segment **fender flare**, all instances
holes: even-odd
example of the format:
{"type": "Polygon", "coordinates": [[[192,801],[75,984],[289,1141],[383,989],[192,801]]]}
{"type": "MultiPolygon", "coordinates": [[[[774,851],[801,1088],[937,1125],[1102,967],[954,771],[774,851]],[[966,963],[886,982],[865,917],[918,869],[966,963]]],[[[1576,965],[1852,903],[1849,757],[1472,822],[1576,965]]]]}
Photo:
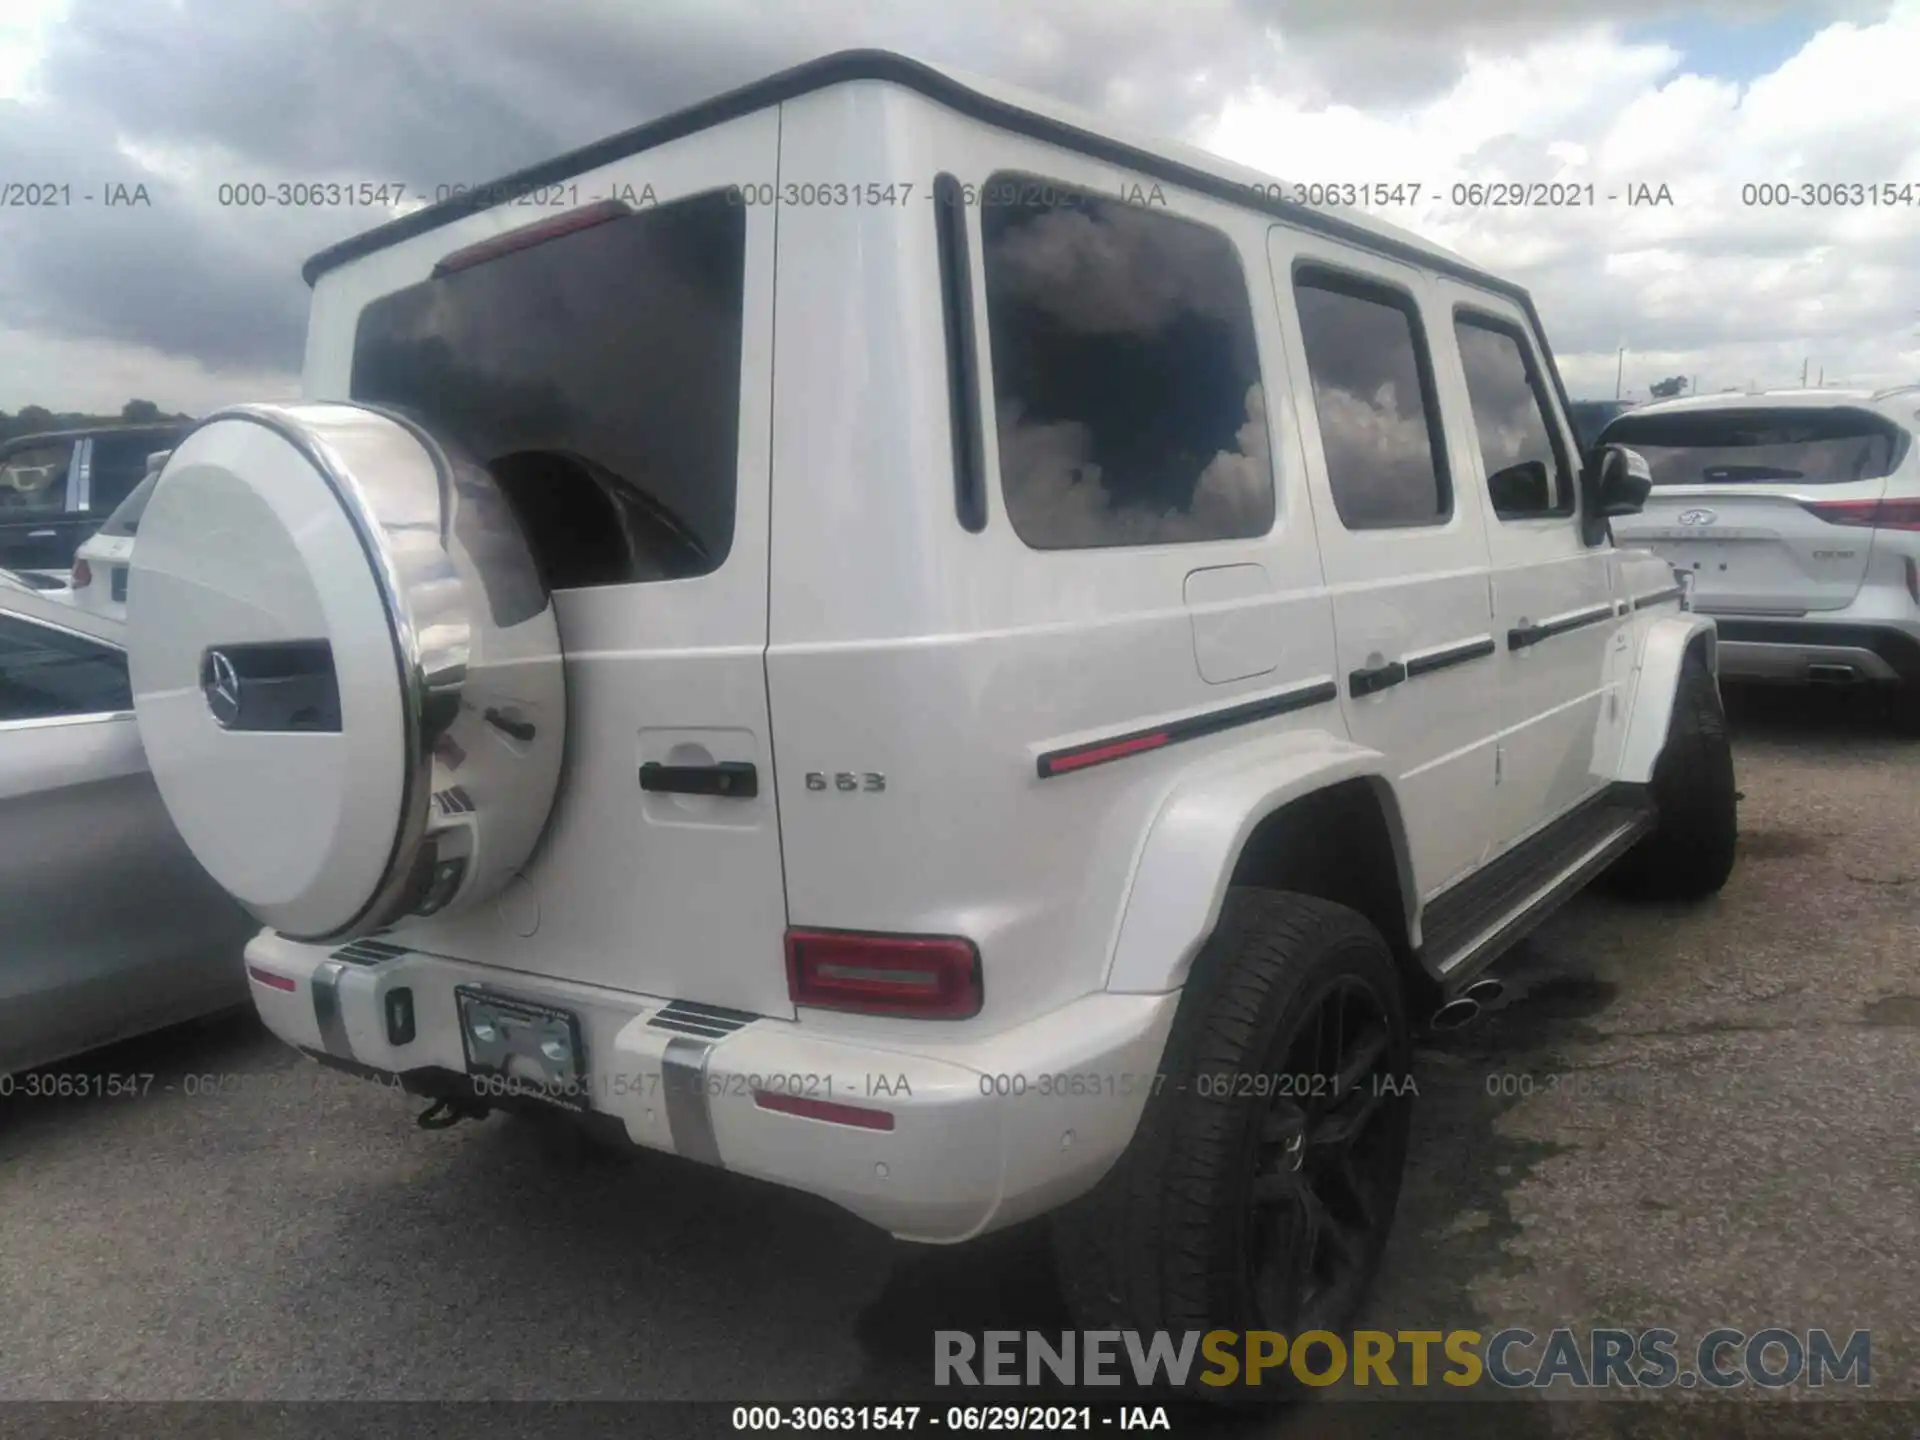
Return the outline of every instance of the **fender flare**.
{"type": "Polygon", "coordinates": [[[1666,739],[1681,669],[1687,652],[1703,634],[1708,666],[1717,679],[1717,628],[1713,619],[1688,612],[1660,617],[1649,626],[1642,642],[1626,732],[1623,740],[1617,778],[1628,783],[1649,783],[1666,739]]]}
{"type": "Polygon", "coordinates": [[[1398,884],[1410,934],[1414,934],[1416,898],[1404,826],[1384,754],[1322,731],[1294,731],[1230,751],[1218,764],[1182,776],[1161,805],[1141,844],[1108,964],[1106,989],[1111,992],[1161,994],[1181,988],[1196,955],[1217,923],[1234,868],[1249,836],[1264,819],[1288,804],[1339,783],[1358,779],[1369,782],[1381,804],[1395,855],[1398,884]]]}

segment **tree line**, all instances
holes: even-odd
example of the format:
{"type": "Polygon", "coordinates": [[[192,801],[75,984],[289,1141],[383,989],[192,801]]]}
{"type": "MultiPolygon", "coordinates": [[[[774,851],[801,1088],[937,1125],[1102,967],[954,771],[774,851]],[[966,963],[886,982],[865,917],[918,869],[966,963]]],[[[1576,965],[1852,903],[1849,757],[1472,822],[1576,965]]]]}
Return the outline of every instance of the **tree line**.
{"type": "Polygon", "coordinates": [[[186,421],[194,418],[185,414],[165,414],[153,401],[133,399],[125,403],[118,415],[90,414],[75,412],[54,412],[37,405],[29,405],[12,414],[0,410],[0,442],[43,432],[121,424],[147,424],[173,420],[186,421]]]}

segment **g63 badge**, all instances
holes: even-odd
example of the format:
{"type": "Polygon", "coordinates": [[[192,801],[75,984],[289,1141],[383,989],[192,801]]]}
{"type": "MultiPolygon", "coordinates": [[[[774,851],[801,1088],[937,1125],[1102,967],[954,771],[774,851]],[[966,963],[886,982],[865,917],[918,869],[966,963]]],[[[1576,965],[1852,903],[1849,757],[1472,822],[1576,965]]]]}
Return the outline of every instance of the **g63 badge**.
{"type": "Polygon", "coordinates": [[[875,772],[835,772],[830,775],[824,772],[807,772],[805,776],[806,788],[810,791],[824,791],[830,788],[845,793],[862,792],[872,793],[886,791],[886,775],[875,772]]]}

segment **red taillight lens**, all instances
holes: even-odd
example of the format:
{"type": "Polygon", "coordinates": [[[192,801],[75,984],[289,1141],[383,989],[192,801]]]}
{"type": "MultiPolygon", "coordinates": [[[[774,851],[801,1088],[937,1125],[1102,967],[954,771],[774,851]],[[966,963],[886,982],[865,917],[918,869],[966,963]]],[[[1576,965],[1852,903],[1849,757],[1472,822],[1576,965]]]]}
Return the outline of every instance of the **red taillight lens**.
{"type": "Polygon", "coordinates": [[[1920,531],[1920,499],[1895,499],[1897,500],[1801,502],[1805,509],[1828,523],[1856,527],[1920,531]]]}
{"type": "Polygon", "coordinates": [[[70,582],[70,588],[75,589],[85,588],[90,585],[92,577],[90,565],[85,559],[76,559],[72,567],[70,582]]]}
{"type": "Polygon", "coordinates": [[[983,996],[978,951],[971,941],[955,937],[907,936],[839,931],[794,929],[787,931],[786,946],[790,997],[796,1005],[861,1013],[945,1019],[966,1019],[980,1012],[983,996]]]}
{"type": "Polygon", "coordinates": [[[257,983],[280,991],[292,992],[297,989],[297,982],[291,978],[274,973],[253,965],[247,965],[248,976],[257,983]]]}

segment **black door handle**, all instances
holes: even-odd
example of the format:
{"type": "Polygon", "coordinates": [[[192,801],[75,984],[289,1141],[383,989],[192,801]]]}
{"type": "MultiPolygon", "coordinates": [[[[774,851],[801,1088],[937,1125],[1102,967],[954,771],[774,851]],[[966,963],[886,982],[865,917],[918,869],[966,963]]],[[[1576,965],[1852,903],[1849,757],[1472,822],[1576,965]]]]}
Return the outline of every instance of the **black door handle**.
{"type": "Polygon", "coordinates": [[[497,709],[491,707],[484,711],[483,718],[497,729],[511,737],[524,743],[533,741],[537,733],[536,725],[510,716],[497,709]]]}
{"type": "Polygon", "coordinates": [[[1407,679],[1407,670],[1403,662],[1395,661],[1372,667],[1358,669],[1350,673],[1350,694],[1356,697],[1376,693],[1399,684],[1407,679]]]}
{"type": "Polygon", "coordinates": [[[752,762],[725,761],[710,765],[671,766],[649,761],[640,767],[639,780],[642,789],[650,792],[710,795],[731,798],[754,798],[757,794],[757,772],[752,762]]]}
{"type": "Polygon", "coordinates": [[[1548,632],[1545,626],[1534,624],[1526,624],[1509,629],[1508,635],[1509,650],[1515,650],[1532,646],[1547,637],[1548,632]]]}

